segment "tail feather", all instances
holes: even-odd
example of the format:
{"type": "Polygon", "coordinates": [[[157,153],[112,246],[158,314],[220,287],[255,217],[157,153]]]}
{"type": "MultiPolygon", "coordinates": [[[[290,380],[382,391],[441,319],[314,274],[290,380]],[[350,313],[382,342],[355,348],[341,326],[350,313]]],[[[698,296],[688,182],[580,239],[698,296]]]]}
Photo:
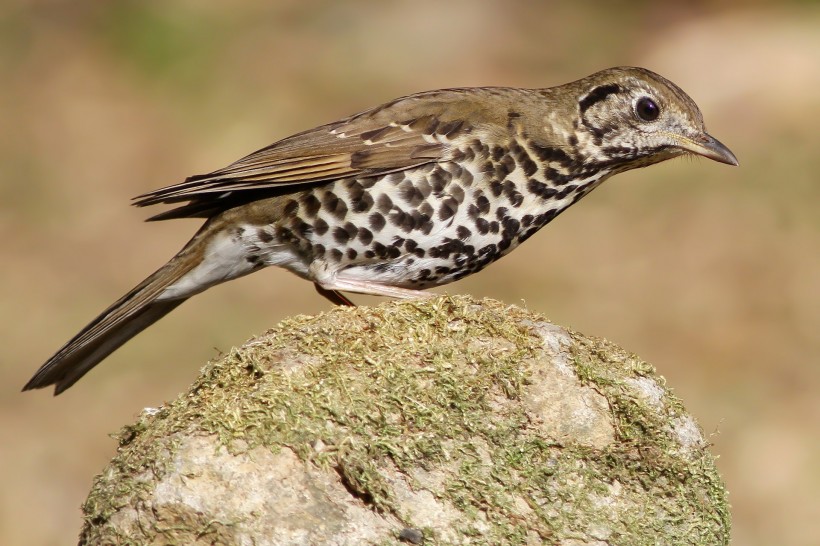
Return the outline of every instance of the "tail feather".
{"type": "Polygon", "coordinates": [[[163,291],[189,271],[191,267],[181,253],[105,310],[52,356],[34,375],[24,387],[24,391],[55,385],[55,396],[71,386],[106,357],[133,337],[184,302],[188,297],[176,299],[159,299],[163,291]]]}

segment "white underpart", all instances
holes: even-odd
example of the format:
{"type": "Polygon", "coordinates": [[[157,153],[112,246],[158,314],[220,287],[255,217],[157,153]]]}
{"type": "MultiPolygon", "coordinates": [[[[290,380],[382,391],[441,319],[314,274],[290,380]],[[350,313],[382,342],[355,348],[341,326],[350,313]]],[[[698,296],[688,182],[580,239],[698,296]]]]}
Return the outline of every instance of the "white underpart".
{"type": "MultiPolygon", "coordinates": [[[[255,243],[249,236],[243,237],[233,236],[227,231],[214,236],[208,244],[202,261],[190,271],[169,287],[159,296],[158,300],[177,299],[186,298],[203,291],[217,284],[243,276],[259,269],[247,260],[255,243]]],[[[245,225],[244,233],[256,235],[256,229],[245,225]]]]}

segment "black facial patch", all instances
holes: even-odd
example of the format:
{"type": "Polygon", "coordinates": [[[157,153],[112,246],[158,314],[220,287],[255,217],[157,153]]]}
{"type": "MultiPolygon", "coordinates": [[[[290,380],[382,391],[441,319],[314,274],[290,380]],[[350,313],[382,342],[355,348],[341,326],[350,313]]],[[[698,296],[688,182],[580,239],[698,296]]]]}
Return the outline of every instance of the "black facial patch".
{"type": "Polygon", "coordinates": [[[616,84],[607,84],[595,88],[582,98],[579,104],[581,114],[585,113],[592,105],[603,100],[609,95],[621,92],[621,87],[616,84]]]}

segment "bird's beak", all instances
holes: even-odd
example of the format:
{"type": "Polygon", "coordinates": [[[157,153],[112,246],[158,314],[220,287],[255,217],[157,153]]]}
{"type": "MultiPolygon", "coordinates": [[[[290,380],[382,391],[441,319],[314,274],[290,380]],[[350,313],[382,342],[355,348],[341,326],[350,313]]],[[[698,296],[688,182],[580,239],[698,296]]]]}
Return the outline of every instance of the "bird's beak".
{"type": "Polygon", "coordinates": [[[734,166],[738,166],[738,161],[729,148],[710,135],[704,132],[693,138],[687,137],[680,135],[672,135],[675,142],[678,147],[684,150],[716,161],[734,166]]]}

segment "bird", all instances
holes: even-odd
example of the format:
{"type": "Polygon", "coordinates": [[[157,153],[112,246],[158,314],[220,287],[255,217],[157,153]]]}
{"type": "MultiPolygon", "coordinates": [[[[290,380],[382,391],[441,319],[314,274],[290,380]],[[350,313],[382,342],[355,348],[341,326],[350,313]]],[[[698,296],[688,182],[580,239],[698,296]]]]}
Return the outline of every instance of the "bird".
{"type": "Polygon", "coordinates": [[[408,95],[354,115],[284,138],[223,168],[133,198],[137,207],[165,204],[173,207],[148,219],[202,218],[205,222],[178,254],[95,318],[42,365],[22,390],[54,386],[54,395],[65,391],[117,348],[193,296],[213,286],[276,265],[312,282],[319,293],[337,305],[353,305],[344,292],[408,299],[428,297],[427,288],[443,285],[477,272],[514,249],[612,175],[686,155],[703,157],[729,165],[739,165],[734,153],[707,132],[699,107],[680,87],[648,69],[616,66],[556,87],[529,89],[506,87],[449,88],[408,95]]]}

